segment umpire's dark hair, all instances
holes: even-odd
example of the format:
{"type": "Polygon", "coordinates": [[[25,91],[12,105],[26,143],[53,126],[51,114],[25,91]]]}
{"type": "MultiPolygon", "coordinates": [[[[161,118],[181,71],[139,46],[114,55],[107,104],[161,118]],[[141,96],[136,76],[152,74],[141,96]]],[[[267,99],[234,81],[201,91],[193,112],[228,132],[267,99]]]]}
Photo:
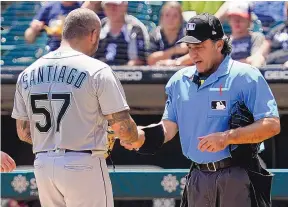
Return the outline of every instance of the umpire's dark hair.
{"type": "Polygon", "coordinates": [[[101,25],[100,20],[96,13],[93,11],[89,9],[83,8],[79,8],[70,12],[65,19],[63,28],[62,37],[62,38],[67,40],[85,37],[95,30],[98,30],[100,33],[101,25]]]}
{"type": "Polygon", "coordinates": [[[227,55],[231,54],[232,50],[232,44],[230,38],[230,37],[225,36],[221,39],[224,41],[223,49],[222,47],[221,53],[226,56],[227,55]]]}

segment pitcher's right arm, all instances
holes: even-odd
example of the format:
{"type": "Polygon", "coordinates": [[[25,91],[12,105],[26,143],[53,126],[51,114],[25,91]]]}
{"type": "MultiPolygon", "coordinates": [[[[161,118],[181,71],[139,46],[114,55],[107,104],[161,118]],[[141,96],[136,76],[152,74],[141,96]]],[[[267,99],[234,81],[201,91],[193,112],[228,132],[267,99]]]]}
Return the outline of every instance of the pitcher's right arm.
{"type": "Polygon", "coordinates": [[[138,138],[138,133],[136,124],[132,118],[129,113],[129,107],[127,103],[124,90],[119,80],[116,75],[110,67],[106,67],[101,70],[96,74],[94,76],[96,93],[102,113],[117,137],[121,140],[131,143],[131,142],[135,142],[138,138]]]}
{"type": "Polygon", "coordinates": [[[120,138],[119,139],[129,143],[137,141],[138,137],[138,132],[136,123],[134,121],[130,115],[128,110],[124,110],[119,112],[107,115],[105,117],[108,121],[109,124],[114,131],[115,135],[120,138]]]}

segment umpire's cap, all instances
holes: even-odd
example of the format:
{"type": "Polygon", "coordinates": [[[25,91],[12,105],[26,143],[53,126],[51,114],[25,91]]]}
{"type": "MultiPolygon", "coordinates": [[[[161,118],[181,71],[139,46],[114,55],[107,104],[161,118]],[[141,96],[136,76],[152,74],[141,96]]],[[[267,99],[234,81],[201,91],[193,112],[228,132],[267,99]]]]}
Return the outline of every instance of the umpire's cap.
{"type": "Polygon", "coordinates": [[[185,36],[176,43],[200,43],[207,40],[207,39],[216,40],[222,39],[224,37],[224,33],[222,25],[219,19],[213,15],[207,13],[203,13],[193,17],[187,22],[186,29],[186,36],[185,36]]]}

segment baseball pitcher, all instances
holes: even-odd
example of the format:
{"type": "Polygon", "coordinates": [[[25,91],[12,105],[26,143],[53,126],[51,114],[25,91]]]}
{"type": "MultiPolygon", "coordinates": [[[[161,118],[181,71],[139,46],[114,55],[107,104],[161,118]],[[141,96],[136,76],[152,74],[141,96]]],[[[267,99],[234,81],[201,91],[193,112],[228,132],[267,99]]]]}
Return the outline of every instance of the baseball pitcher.
{"type": "Polygon", "coordinates": [[[12,117],[16,119],[18,136],[23,141],[33,144],[33,153],[35,153],[34,169],[41,205],[45,207],[113,207],[113,198],[111,184],[105,160],[107,130],[108,122],[116,136],[125,141],[132,143],[138,139],[137,127],[130,115],[123,88],[110,67],[104,63],[90,57],[97,51],[101,26],[98,16],[91,10],[82,8],[74,10],[66,17],[63,30],[61,47],[57,50],[45,55],[23,71],[18,78],[15,95],[12,117]]]}

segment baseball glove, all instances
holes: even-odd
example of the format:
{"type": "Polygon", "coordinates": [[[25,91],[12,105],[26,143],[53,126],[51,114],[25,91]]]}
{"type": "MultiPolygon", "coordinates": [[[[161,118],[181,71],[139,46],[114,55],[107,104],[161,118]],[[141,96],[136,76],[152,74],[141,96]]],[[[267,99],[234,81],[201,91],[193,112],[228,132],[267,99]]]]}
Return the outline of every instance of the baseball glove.
{"type": "Polygon", "coordinates": [[[115,141],[117,138],[116,139],[115,134],[113,130],[109,125],[107,131],[107,136],[106,151],[104,155],[105,157],[105,159],[109,157],[113,149],[115,142],[115,141]]]}

